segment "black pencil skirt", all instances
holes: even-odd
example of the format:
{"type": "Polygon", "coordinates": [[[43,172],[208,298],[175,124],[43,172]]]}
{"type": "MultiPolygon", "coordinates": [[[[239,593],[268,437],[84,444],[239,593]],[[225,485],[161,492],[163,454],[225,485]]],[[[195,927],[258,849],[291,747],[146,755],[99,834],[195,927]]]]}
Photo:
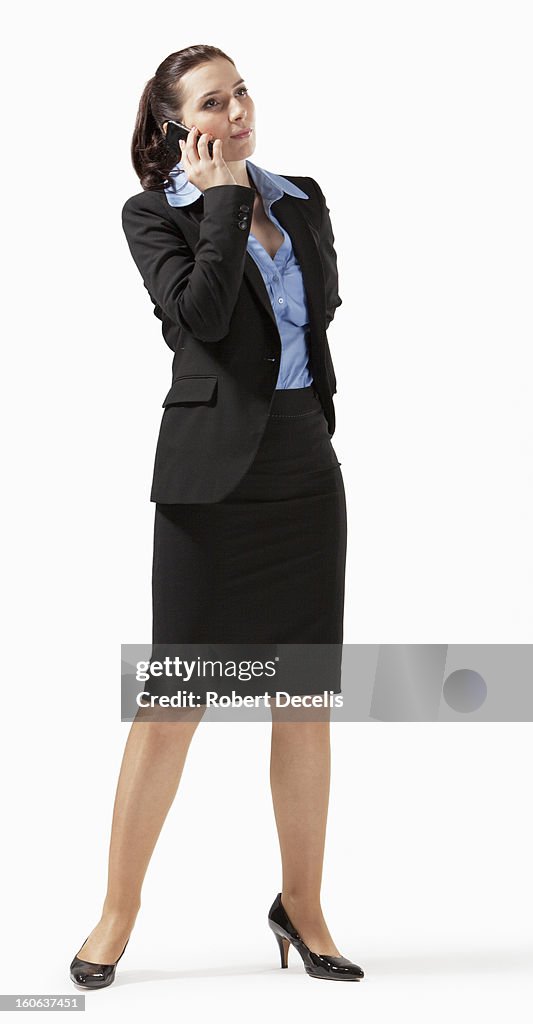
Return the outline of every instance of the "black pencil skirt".
{"type": "MultiPolygon", "coordinates": [[[[270,655],[282,644],[286,672],[266,687],[264,678],[248,681],[226,679],[224,686],[211,684],[205,689],[246,694],[282,689],[291,694],[340,692],[340,650],[342,646],[347,532],[346,501],[340,465],[332,444],[322,406],[313,384],[305,388],[275,390],[266,429],[251,467],[233,491],[218,503],[156,504],[155,513],[152,583],[153,609],[152,658],[169,646],[174,650],[221,650],[227,658],[233,643],[241,654],[270,655]],[[297,651],[298,667],[291,674],[286,652],[297,651]]],[[[147,692],[156,692],[153,682],[147,692]]]]}

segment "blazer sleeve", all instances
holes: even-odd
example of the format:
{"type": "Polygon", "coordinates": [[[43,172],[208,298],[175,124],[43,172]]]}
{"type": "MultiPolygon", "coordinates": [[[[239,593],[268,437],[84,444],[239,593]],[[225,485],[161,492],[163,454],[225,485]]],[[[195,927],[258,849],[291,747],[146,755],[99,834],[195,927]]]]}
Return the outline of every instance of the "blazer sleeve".
{"type": "Polygon", "coordinates": [[[173,221],[163,213],[161,194],[146,191],[127,200],[122,209],[122,224],[131,254],[152,299],[168,318],[203,342],[217,342],[226,336],[241,285],[252,218],[255,189],[237,183],[209,187],[204,193],[204,214],[200,223],[199,240],[193,252],[173,221]],[[241,205],[248,205],[249,211],[240,211],[241,205]]]}
{"type": "Polygon", "coordinates": [[[333,232],[329,209],[324,195],[318,183],[311,178],[312,183],[316,190],[322,209],[322,215],[320,233],[321,254],[324,268],[326,299],[326,331],[334,317],[336,309],[343,303],[339,293],[339,284],[336,252],[334,246],[335,237],[333,232]]]}

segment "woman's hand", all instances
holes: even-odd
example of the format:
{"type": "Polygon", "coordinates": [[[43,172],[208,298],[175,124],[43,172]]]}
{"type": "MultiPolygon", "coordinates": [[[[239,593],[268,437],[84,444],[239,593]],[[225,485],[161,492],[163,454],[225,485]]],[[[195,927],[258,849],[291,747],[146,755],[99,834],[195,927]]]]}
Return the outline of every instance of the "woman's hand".
{"type": "Polygon", "coordinates": [[[226,184],[238,184],[224,160],[222,154],[222,140],[216,139],[213,144],[213,156],[211,157],[208,149],[209,133],[198,135],[198,128],[192,127],[185,142],[179,140],[182,156],[182,163],[189,180],[202,192],[211,187],[226,184]],[[198,146],[195,145],[198,139],[198,146]]]}

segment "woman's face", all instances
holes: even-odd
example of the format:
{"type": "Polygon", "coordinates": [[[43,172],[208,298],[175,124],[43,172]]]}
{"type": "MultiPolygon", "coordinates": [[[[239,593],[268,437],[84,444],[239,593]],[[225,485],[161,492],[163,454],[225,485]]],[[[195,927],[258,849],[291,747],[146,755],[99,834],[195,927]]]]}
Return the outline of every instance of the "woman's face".
{"type": "Polygon", "coordinates": [[[186,73],[181,79],[182,94],[184,98],[181,121],[190,128],[196,126],[201,133],[208,132],[216,139],[221,139],[223,144],[223,158],[227,162],[244,160],[252,154],[255,148],[255,106],[242,79],[232,63],[222,58],[217,58],[186,73]],[[238,133],[242,133],[246,129],[253,129],[250,133],[240,138],[236,137],[238,133]],[[207,97],[206,93],[214,94],[207,97]]]}

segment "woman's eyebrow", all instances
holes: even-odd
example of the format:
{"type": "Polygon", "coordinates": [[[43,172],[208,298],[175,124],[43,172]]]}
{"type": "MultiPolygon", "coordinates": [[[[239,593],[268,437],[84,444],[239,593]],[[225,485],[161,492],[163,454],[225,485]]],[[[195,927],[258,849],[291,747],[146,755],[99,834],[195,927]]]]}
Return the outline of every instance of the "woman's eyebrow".
{"type": "MultiPolygon", "coordinates": [[[[208,92],[199,97],[199,101],[210,96],[215,95],[221,92],[221,90],[214,90],[209,92],[208,92]]],[[[244,79],[240,78],[231,88],[235,88],[238,85],[244,82],[244,79]]]]}

